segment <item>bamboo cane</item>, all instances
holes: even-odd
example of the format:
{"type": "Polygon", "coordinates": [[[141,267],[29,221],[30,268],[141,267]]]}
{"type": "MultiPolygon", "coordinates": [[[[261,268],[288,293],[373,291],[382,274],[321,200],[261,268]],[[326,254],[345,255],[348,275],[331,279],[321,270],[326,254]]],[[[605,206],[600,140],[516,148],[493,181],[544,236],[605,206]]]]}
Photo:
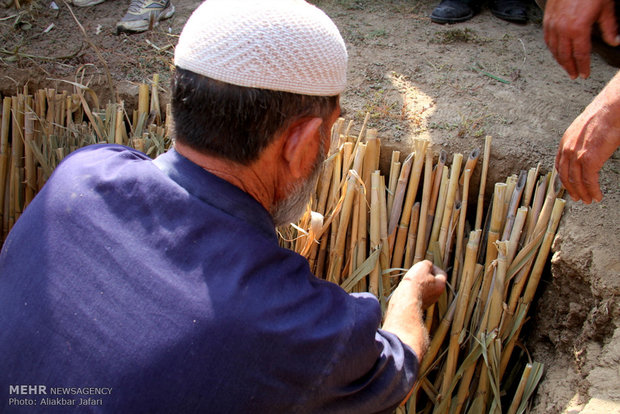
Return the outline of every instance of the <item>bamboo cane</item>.
{"type": "Polygon", "coordinates": [[[359,186],[356,186],[356,190],[352,207],[353,215],[351,223],[350,242],[349,248],[348,261],[350,261],[349,269],[347,277],[350,277],[358,266],[357,255],[358,251],[359,237],[359,220],[360,212],[358,206],[358,199],[362,197],[366,198],[361,191],[359,186]]]}
{"type": "MultiPolygon", "coordinates": [[[[371,194],[370,227],[370,247],[371,253],[377,249],[381,248],[380,243],[380,213],[379,196],[380,178],[378,173],[373,173],[371,176],[371,194]]],[[[373,294],[378,297],[379,293],[380,261],[377,261],[370,275],[369,282],[369,291],[373,294]]]]}
{"type": "Polygon", "coordinates": [[[320,192],[317,203],[316,211],[324,215],[327,215],[326,206],[328,197],[330,189],[331,180],[335,163],[333,159],[329,159],[324,162],[323,169],[319,182],[323,183],[320,188],[320,192]]]}
{"type": "Polygon", "coordinates": [[[123,108],[121,103],[117,107],[115,124],[114,141],[116,144],[123,145],[125,144],[124,139],[124,133],[123,112],[124,114],[123,108]]]}
{"type": "Polygon", "coordinates": [[[355,193],[356,180],[352,172],[349,171],[347,183],[344,190],[345,194],[344,204],[340,213],[340,217],[337,229],[335,244],[332,249],[330,256],[330,267],[328,273],[328,280],[338,284],[340,283],[341,272],[344,258],[344,253],[347,231],[349,224],[353,201],[355,193]]]}
{"type": "Polygon", "coordinates": [[[460,267],[463,259],[462,256],[465,223],[469,193],[469,186],[472,169],[466,169],[463,174],[463,191],[461,208],[462,210],[460,214],[458,226],[454,262],[452,276],[449,282],[454,286],[458,285],[460,267]]]}
{"type": "Polygon", "coordinates": [[[525,187],[527,177],[525,171],[521,171],[517,182],[512,193],[508,208],[508,210],[506,218],[506,222],[502,236],[499,240],[507,240],[510,236],[516,215],[516,212],[522,195],[525,187]]]}
{"type": "Polygon", "coordinates": [[[36,168],[34,156],[31,146],[35,140],[35,136],[34,126],[36,115],[34,112],[26,112],[25,117],[24,136],[25,134],[25,168],[26,176],[25,207],[32,201],[37,190],[36,181],[36,168]]]}
{"type": "MultiPolygon", "coordinates": [[[[147,84],[139,84],[138,107],[138,117],[144,115],[148,118],[149,110],[149,88],[147,84]]],[[[134,124],[138,122],[134,122],[134,124]]]]}
{"type": "Polygon", "coordinates": [[[539,283],[541,275],[553,242],[566,201],[562,199],[555,199],[552,211],[544,237],[529,278],[528,283],[523,296],[523,302],[529,304],[533,299],[539,283]]]}
{"type": "MultiPolygon", "coordinates": [[[[367,133],[366,142],[366,156],[364,157],[364,161],[363,166],[359,172],[362,174],[361,176],[366,187],[370,187],[371,183],[371,176],[378,168],[376,161],[376,157],[380,150],[379,141],[377,137],[377,131],[373,129],[369,129],[367,133]]],[[[370,194],[367,194],[367,202],[370,202],[370,194]]]]}
{"type": "Polygon", "coordinates": [[[521,402],[525,388],[531,372],[532,368],[532,364],[528,363],[524,369],[521,379],[512,401],[509,407],[507,414],[516,414],[518,408],[521,402]]]}
{"type": "Polygon", "coordinates": [[[418,227],[420,214],[420,202],[416,202],[413,207],[412,213],[410,217],[410,221],[408,231],[406,247],[404,261],[404,268],[410,268],[413,264],[414,260],[415,246],[417,238],[418,227]]]}
{"type": "Polygon", "coordinates": [[[443,216],[442,214],[442,219],[438,241],[439,241],[440,252],[442,256],[440,259],[442,261],[445,256],[445,248],[448,230],[450,225],[452,215],[452,211],[454,207],[457,186],[461,169],[461,165],[463,157],[460,153],[453,154],[453,159],[446,201],[443,216]]]}
{"type": "Polygon", "coordinates": [[[22,186],[24,171],[24,112],[25,96],[20,94],[16,99],[12,99],[12,109],[11,113],[12,121],[12,140],[11,144],[12,154],[12,195],[12,212],[10,209],[10,215],[9,220],[17,221],[22,211],[24,203],[24,187],[22,186]]]}
{"type": "Polygon", "coordinates": [[[401,165],[399,161],[400,157],[400,151],[393,151],[391,160],[390,164],[389,181],[388,189],[387,210],[391,215],[396,189],[398,182],[401,165]]]}
{"type": "Polygon", "coordinates": [[[454,316],[457,301],[455,297],[448,310],[441,321],[438,327],[433,334],[433,338],[429,347],[421,363],[419,371],[421,378],[427,375],[427,371],[433,362],[434,362],[437,355],[451,326],[454,316]]]}
{"type": "Polygon", "coordinates": [[[413,153],[408,155],[402,165],[399,176],[395,193],[393,205],[390,215],[388,227],[388,236],[390,251],[392,253],[396,236],[396,230],[401,214],[403,206],[403,202],[408,182],[410,175],[411,167],[413,160],[413,153]]]}
{"type": "MultiPolygon", "coordinates": [[[[366,197],[365,193],[362,197],[361,193],[357,200],[357,207],[359,216],[358,233],[358,239],[357,260],[356,267],[358,267],[366,260],[367,254],[367,246],[368,230],[367,226],[369,213],[366,201],[366,197]]],[[[365,284],[365,281],[361,281],[360,284],[365,284]]]]}
{"type": "Polygon", "coordinates": [[[484,309],[484,305],[486,305],[486,299],[489,292],[492,279],[490,275],[487,278],[487,274],[492,262],[497,258],[497,249],[495,243],[499,238],[499,233],[501,228],[503,215],[503,199],[504,199],[507,186],[505,183],[496,183],[495,187],[492,211],[491,216],[490,226],[487,239],[487,247],[485,263],[485,277],[483,283],[481,299],[482,298],[481,308],[484,309]]]}
{"type": "Polygon", "coordinates": [[[477,209],[476,215],[475,224],[474,228],[477,229],[481,228],[483,211],[485,190],[488,171],[492,138],[491,136],[486,136],[485,141],[485,147],[484,151],[482,169],[479,190],[477,209]]]}
{"type": "MultiPolygon", "coordinates": [[[[5,194],[11,186],[7,183],[9,162],[9,156],[11,151],[8,140],[10,128],[10,113],[12,105],[12,97],[4,97],[2,109],[2,121],[0,129],[0,224],[4,224],[4,218],[8,216],[8,210],[5,210],[4,206],[5,194]]],[[[7,230],[6,228],[2,228],[2,234],[0,234],[3,237],[7,230]]]]}
{"type": "Polygon", "coordinates": [[[523,227],[524,226],[528,211],[528,207],[522,207],[518,209],[509,240],[508,248],[507,259],[508,264],[512,263],[518,248],[519,241],[523,227]]]}
{"type": "Polygon", "coordinates": [[[379,258],[380,268],[383,285],[383,292],[382,303],[385,309],[385,302],[391,291],[391,279],[389,274],[385,274],[384,271],[388,268],[390,264],[387,228],[387,205],[386,196],[385,177],[381,175],[379,169],[374,173],[380,176],[379,198],[380,214],[380,229],[381,251],[379,258]]]}
{"type": "Polygon", "coordinates": [[[459,180],[459,184],[461,187],[464,186],[465,176],[465,171],[470,170],[473,174],[473,170],[474,171],[480,155],[480,151],[479,149],[475,149],[470,152],[470,153],[467,159],[459,180]]]}
{"type": "Polygon", "coordinates": [[[415,251],[413,263],[415,264],[423,259],[426,248],[426,229],[429,223],[427,220],[430,216],[428,212],[431,201],[432,192],[434,192],[432,164],[433,160],[431,151],[427,151],[425,163],[425,170],[423,187],[422,202],[420,213],[420,220],[419,222],[415,247],[415,251]]]}
{"type": "Polygon", "coordinates": [[[414,159],[404,204],[402,213],[397,231],[392,258],[392,267],[401,267],[403,258],[408,227],[413,206],[416,196],[425,159],[425,155],[428,144],[428,140],[416,139],[414,144],[415,152],[414,159]]]}
{"type": "Polygon", "coordinates": [[[444,369],[444,375],[440,393],[443,399],[449,399],[452,397],[448,393],[455,373],[458,356],[466,311],[470,297],[470,292],[473,282],[473,278],[475,266],[475,261],[480,240],[481,230],[476,230],[471,232],[467,246],[465,261],[463,272],[463,282],[458,294],[454,320],[452,325],[446,363],[444,369]]]}
{"type": "Polygon", "coordinates": [[[462,207],[462,203],[457,200],[454,204],[453,210],[451,215],[451,219],[447,234],[444,250],[443,259],[443,268],[448,269],[450,264],[449,260],[451,257],[453,245],[455,241],[455,237],[454,236],[457,231],[457,228],[461,213],[462,207]]]}
{"type": "Polygon", "coordinates": [[[437,201],[433,225],[429,241],[428,240],[427,246],[431,246],[433,242],[438,241],[441,224],[445,207],[445,204],[448,192],[448,182],[449,168],[444,165],[441,179],[441,183],[439,191],[438,201],[437,201]]]}
{"type": "Polygon", "coordinates": [[[156,124],[160,124],[161,120],[161,110],[158,91],[159,87],[159,74],[155,73],[153,76],[153,82],[151,88],[150,112],[156,124]]]}
{"type": "MultiPolygon", "coordinates": [[[[434,223],[435,212],[440,191],[440,186],[442,183],[442,178],[444,170],[445,165],[447,160],[447,153],[445,150],[441,150],[438,158],[438,162],[434,169],[434,173],[432,181],[432,194],[431,192],[429,207],[426,219],[427,223],[434,223]]],[[[429,243],[431,235],[432,226],[427,226],[425,236],[425,244],[429,243]]]]}
{"type": "MultiPolygon", "coordinates": [[[[349,169],[352,169],[353,153],[354,143],[350,142],[345,142],[342,146],[342,157],[343,161],[342,164],[342,176],[345,177],[349,169]]],[[[355,171],[360,175],[361,171],[355,171]]],[[[363,142],[360,144],[365,146],[363,142]]]]}
{"type": "Polygon", "coordinates": [[[526,184],[523,196],[523,201],[522,205],[529,208],[530,203],[533,193],[533,191],[536,185],[536,180],[538,172],[540,166],[540,162],[536,168],[530,168],[527,175],[526,184]]]}
{"type": "MultiPolygon", "coordinates": [[[[519,306],[525,307],[525,312],[527,312],[536,292],[553,240],[555,236],[566,201],[562,199],[556,199],[554,203],[546,231],[541,246],[539,250],[522,298],[519,302],[519,306]]],[[[500,378],[505,373],[511,354],[523,325],[521,325],[506,346],[500,364],[500,378]]],[[[519,311],[515,310],[513,313],[519,311]]]]}

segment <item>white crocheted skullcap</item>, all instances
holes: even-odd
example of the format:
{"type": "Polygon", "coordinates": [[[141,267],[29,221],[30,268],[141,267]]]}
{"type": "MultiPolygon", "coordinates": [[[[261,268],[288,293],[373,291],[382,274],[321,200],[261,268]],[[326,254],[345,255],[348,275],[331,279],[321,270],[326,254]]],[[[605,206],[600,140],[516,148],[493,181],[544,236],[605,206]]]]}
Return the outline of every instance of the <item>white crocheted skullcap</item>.
{"type": "Polygon", "coordinates": [[[239,86],[275,90],[307,95],[324,96],[339,95],[346,87],[347,51],[343,40],[336,26],[326,14],[316,7],[302,0],[207,0],[198,7],[190,17],[182,31],[175,52],[175,66],[214,79],[239,86]]]}

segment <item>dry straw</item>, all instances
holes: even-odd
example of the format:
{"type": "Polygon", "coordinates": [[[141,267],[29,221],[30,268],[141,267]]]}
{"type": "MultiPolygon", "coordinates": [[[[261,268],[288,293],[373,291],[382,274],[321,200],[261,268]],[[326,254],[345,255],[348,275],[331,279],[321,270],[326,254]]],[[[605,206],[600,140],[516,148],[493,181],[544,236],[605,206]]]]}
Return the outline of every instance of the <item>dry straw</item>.
{"type": "MultiPolygon", "coordinates": [[[[66,82],[73,87],[73,92],[61,91],[54,89],[40,89],[31,94],[26,88],[22,93],[3,99],[0,125],[0,242],[5,239],[12,226],[64,157],[78,148],[95,143],[115,143],[133,146],[154,157],[165,151],[170,146],[169,120],[162,121],[158,92],[159,77],[155,75],[151,86],[140,84],[139,111],[130,123],[122,102],[107,105],[102,108],[95,93],[86,86],[75,82],[66,82]]],[[[168,106],[165,113],[170,114],[168,106]]]]}
{"type": "MultiPolygon", "coordinates": [[[[353,127],[350,121],[345,131],[339,128],[315,195],[320,214],[325,218],[320,238],[304,226],[312,209],[293,227],[281,229],[287,240],[304,239],[330,254],[318,260],[309,257],[310,269],[319,277],[337,282],[347,291],[369,291],[376,295],[384,308],[400,278],[409,267],[424,258],[430,259],[450,273],[450,286],[438,303],[426,311],[426,324],[431,333],[431,345],[421,364],[419,378],[409,402],[398,409],[399,413],[476,413],[524,412],[541,377],[543,365],[527,360],[528,353],[513,352],[541,277],[564,205],[555,177],[539,175],[539,166],[510,177],[505,182],[495,183],[486,220],[483,216],[487,175],[490,166],[491,138],[486,137],[484,153],[474,148],[465,160],[461,154],[454,154],[450,163],[444,150],[435,157],[426,140],[414,140],[410,154],[392,151],[387,178],[377,170],[380,145],[376,132],[364,126],[358,135],[350,135],[353,127]],[[470,185],[482,155],[481,187],[475,189],[470,185]]],[[[293,247],[292,243],[283,239],[282,246],[293,247]]]]}
{"type": "MultiPolygon", "coordinates": [[[[339,284],[348,292],[370,291],[380,299],[383,310],[400,278],[411,265],[428,257],[450,274],[450,286],[438,303],[426,312],[426,323],[433,340],[421,364],[420,375],[410,400],[397,410],[401,413],[523,413],[542,375],[542,365],[525,359],[528,354],[514,351],[543,272],[564,206],[555,174],[540,175],[539,166],[509,178],[505,183],[495,183],[488,217],[483,217],[492,139],[487,137],[483,153],[474,148],[464,162],[462,154],[453,154],[451,163],[445,150],[435,155],[426,140],[415,139],[409,154],[393,151],[386,178],[379,169],[381,143],[375,130],[367,128],[367,115],[357,135],[351,135],[355,124],[338,119],[332,131],[332,147],[305,215],[294,225],[279,229],[282,245],[304,255],[316,276],[339,284]],[[483,160],[478,191],[470,185],[480,154],[483,160]]],[[[61,160],[75,149],[94,143],[116,143],[133,146],[153,157],[165,151],[170,143],[170,109],[160,110],[157,75],[151,84],[139,87],[138,108],[129,116],[122,102],[101,107],[95,94],[85,86],[73,82],[73,93],[46,88],[33,94],[24,93],[3,99],[0,129],[0,230],[2,239],[61,160]]]]}

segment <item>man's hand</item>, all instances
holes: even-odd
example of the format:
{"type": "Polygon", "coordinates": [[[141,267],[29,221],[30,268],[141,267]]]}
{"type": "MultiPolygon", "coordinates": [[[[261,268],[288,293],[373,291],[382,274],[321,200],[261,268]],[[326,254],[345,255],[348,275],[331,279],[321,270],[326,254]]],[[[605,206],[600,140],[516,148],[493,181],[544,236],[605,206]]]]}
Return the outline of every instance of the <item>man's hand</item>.
{"type": "Polygon", "coordinates": [[[426,260],[415,264],[405,275],[392,295],[390,299],[383,326],[384,330],[394,333],[406,344],[410,346],[416,353],[420,362],[428,346],[428,334],[424,325],[423,316],[423,309],[436,302],[445,289],[446,275],[443,271],[435,266],[430,261],[426,260]]]}
{"type": "Polygon", "coordinates": [[[573,80],[578,76],[585,78],[589,77],[590,69],[591,36],[593,24],[598,23],[604,41],[612,46],[620,46],[620,39],[614,9],[614,0],[548,0],[545,7],[543,24],[545,41],[549,49],[557,61],[568,73],[573,80]]]}
{"type": "Polygon", "coordinates": [[[599,184],[599,172],[605,162],[620,145],[620,71],[614,78],[575,120],[565,132],[559,146],[555,164],[563,184],[569,194],[575,201],[582,200],[588,205],[592,200],[601,201],[602,195],[599,184]]]}

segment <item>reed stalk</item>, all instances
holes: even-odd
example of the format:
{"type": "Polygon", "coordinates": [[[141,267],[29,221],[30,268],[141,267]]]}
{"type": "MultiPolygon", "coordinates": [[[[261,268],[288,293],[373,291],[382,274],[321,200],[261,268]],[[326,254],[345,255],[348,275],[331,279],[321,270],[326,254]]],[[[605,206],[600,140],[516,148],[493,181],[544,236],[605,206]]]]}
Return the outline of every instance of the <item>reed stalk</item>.
{"type": "Polygon", "coordinates": [[[440,228],[439,238],[438,238],[441,256],[439,260],[443,260],[445,253],[445,248],[448,230],[450,226],[452,214],[455,202],[456,192],[458,184],[463,156],[459,153],[453,154],[453,159],[448,187],[448,191],[445,204],[444,211],[440,228]]]}
{"type": "Polygon", "coordinates": [[[445,165],[443,169],[440,186],[438,200],[436,206],[434,219],[431,234],[427,246],[431,246],[434,242],[438,241],[445,205],[446,200],[448,192],[448,182],[449,168],[445,165]]]}
{"type": "Polygon", "coordinates": [[[458,226],[453,268],[452,275],[450,282],[455,287],[458,283],[458,279],[459,273],[463,259],[462,255],[463,249],[463,243],[465,228],[465,222],[467,211],[469,192],[469,187],[472,169],[466,168],[462,176],[463,180],[463,190],[461,206],[462,211],[460,213],[458,226]]]}
{"type": "Polygon", "coordinates": [[[420,213],[420,218],[418,226],[413,264],[417,263],[423,259],[426,248],[426,238],[428,223],[431,223],[427,220],[430,216],[428,212],[431,201],[432,193],[434,191],[432,163],[433,161],[432,154],[429,150],[426,155],[424,179],[423,187],[422,202],[420,213]]]}
{"type": "Polygon", "coordinates": [[[410,268],[414,263],[415,246],[417,238],[419,220],[420,216],[420,202],[416,202],[413,207],[409,225],[407,239],[404,262],[404,268],[410,268]]]}
{"type": "Polygon", "coordinates": [[[486,304],[493,277],[492,278],[491,264],[497,257],[498,253],[496,245],[496,241],[498,241],[503,219],[503,202],[507,185],[504,183],[496,183],[495,187],[490,225],[487,238],[485,266],[485,271],[480,298],[481,298],[481,309],[485,309],[486,304]]]}
{"type": "Polygon", "coordinates": [[[398,182],[401,165],[400,160],[400,151],[393,151],[390,164],[389,181],[388,189],[387,210],[391,215],[396,189],[398,182]]]}
{"type": "Polygon", "coordinates": [[[512,192],[511,198],[508,207],[506,218],[506,222],[504,226],[504,230],[502,236],[499,240],[508,240],[510,236],[512,229],[516,216],[516,212],[519,206],[520,201],[522,195],[525,188],[527,176],[525,171],[521,171],[516,184],[512,192]]]}
{"type": "Polygon", "coordinates": [[[382,302],[383,310],[385,307],[387,298],[391,292],[391,280],[390,275],[383,272],[390,266],[389,248],[388,244],[387,225],[387,207],[386,194],[385,177],[381,175],[379,170],[372,174],[378,174],[380,178],[379,196],[380,216],[380,230],[381,252],[379,257],[380,269],[382,277],[383,289],[382,302]]]}
{"type": "MultiPolygon", "coordinates": [[[[380,248],[381,239],[380,228],[380,207],[379,202],[380,177],[378,173],[373,173],[371,176],[371,192],[370,225],[370,247],[371,253],[380,248]]],[[[376,260],[376,264],[370,274],[369,283],[369,291],[376,296],[380,296],[379,295],[380,262],[376,260]]]]}
{"type": "Polygon", "coordinates": [[[397,230],[396,241],[394,245],[394,249],[392,255],[392,267],[396,268],[401,266],[402,264],[408,227],[413,206],[416,197],[421,175],[423,165],[424,165],[426,149],[428,145],[428,141],[423,139],[416,139],[414,144],[415,152],[414,159],[405,199],[399,225],[397,230]]]}
{"type": "Polygon", "coordinates": [[[538,175],[538,171],[540,166],[540,162],[537,167],[529,169],[527,174],[526,185],[524,190],[522,206],[529,207],[533,193],[533,191],[536,185],[536,179],[538,175]]]}
{"type": "Polygon", "coordinates": [[[11,151],[9,144],[9,134],[11,122],[10,123],[11,117],[10,116],[12,104],[12,97],[4,97],[2,109],[2,120],[0,128],[0,225],[2,225],[2,239],[7,233],[8,221],[4,227],[4,221],[5,217],[8,218],[8,211],[5,207],[5,195],[10,187],[8,180],[9,159],[11,151]]]}
{"type": "Polygon", "coordinates": [[[473,284],[475,263],[480,240],[481,230],[471,231],[466,250],[465,262],[463,272],[463,283],[456,300],[457,300],[454,320],[452,325],[446,363],[444,367],[444,375],[440,391],[443,399],[450,399],[449,391],[455,374],[460,346],[462,340],[465,316],[471,294],[471,288],[473,284]]]}
{"type": "Polygon", "coordinates": [[[402,213],[403,203],[409,178],[410,176],[411,166],[413,162],[413,153],[408,155],[402,165],[396,187],[393,204],[390,214],[388,226],[388,236],[390,251],[391,253],[393,251],[396,235],[397,226],[402,213]]]}
{"type": "Polygon", "coordinates": [[[507,414],[516,414],[518,408],[521,402],[525,389],[528,380],[532,370],[532,364],[528,363],[524,369],[521,379],[512,401],[509,407],[507,414]]]}
{"type": "Polygon", "coordinates": [[[472,172],[474,171],[478,161],[480,155],[480,151],[479,149],[475,149],[470,152],[470,153],[467,159],[459,180],[459,184],[462,188],[464,186],[465,178],[465,171],[469,170],[472,172]]]}
{"type": "Polygon", "coordinates": [[[485,141],[482,169],[480,181],[478,199],[476,215],[474,229],[477,229],[481,228],[486,183],[489,165],[491,148],[492,138],[491,136],[486,136],[485,141]]]}
{"type": "MultiPolygon", "coordinates": [[[[434,174],[432,180],[432,191],[430,197],[429,207],[426,221],[433,224],[437,202],[440,192],[440,186],[442,182],[442,178],[444,169],[447,159],[447,152],[442,149],[439,155],[437,164],[434,169],[434,174]]],[[[429,242],[429,237],[430,239],[432,227],[427,225],[427,229],[425,235],[425,244],[429,242]]]]}
{"type": "Polygon", "coordinates": [[[37,191],[36,174],[37,174],[34,156],[32,149],[35,139],[35,133],[34,126],[36,117],[36,113],[28,111],[25,115],[24,133],[25,145],[25,171],[26,175],[25,186],[25,202],[24,207],[26,207],[33,199],[37,191]]]}

